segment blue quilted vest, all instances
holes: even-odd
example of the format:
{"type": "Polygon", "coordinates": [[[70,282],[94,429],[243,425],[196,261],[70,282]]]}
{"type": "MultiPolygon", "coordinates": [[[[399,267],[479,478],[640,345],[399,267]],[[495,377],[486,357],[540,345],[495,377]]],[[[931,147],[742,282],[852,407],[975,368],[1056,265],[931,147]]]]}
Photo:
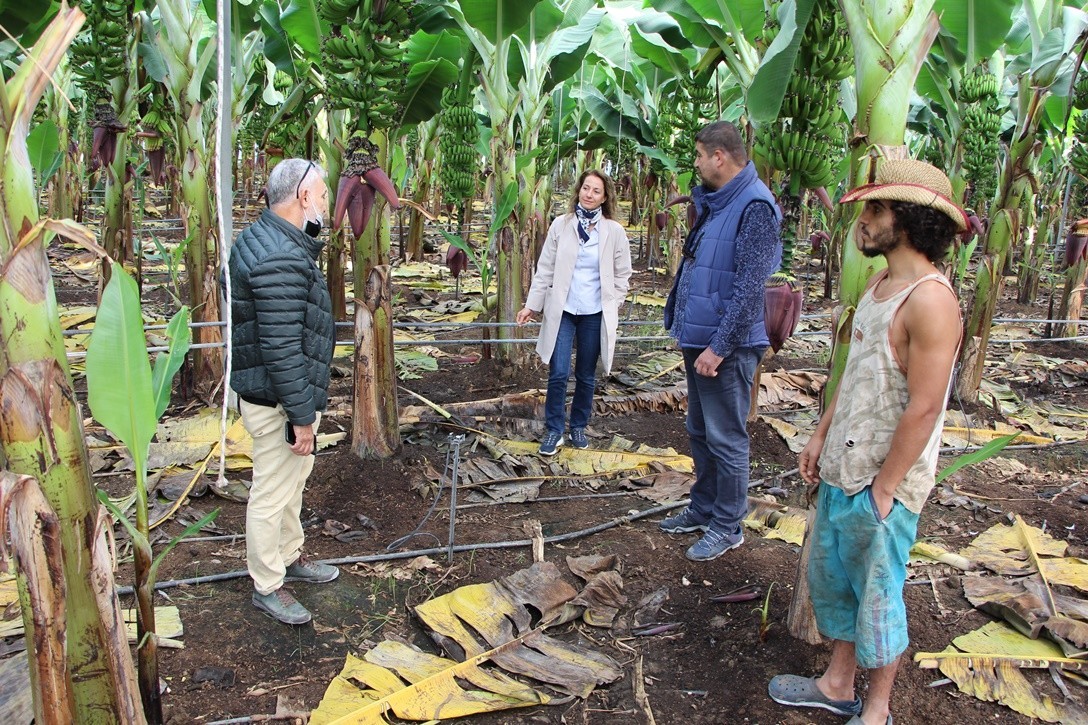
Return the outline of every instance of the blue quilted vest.
{"type": "MultiPolygon", "coordinates": [[[[692,200],[697,210],[697,220],[687,247],[695,249],[694,258],[685,258],[675,280],[665,311],[665,328],[671,329],[673,318],[672,312],[681,274],[690,275],[689,289],[683,325],[678,342],[683,348],[706,348],[719,327],[726,302],[732,298],[734,281],[737,269],[736,255],[736,239],[741,215],[750,203],[760,201],[768,203],[779,220],[781,216],[774,197],[758,177],[753,163],[749,162],[734,178],[717,190],[709,192],[701,185],[693,189],[692,200]]],[[[764,323],[764,310],[761,304],[758,315],[739,347],[767,347],[769,342],[764,323]]],[[[781,246],[777,249],[776,270],[780,262],[781,246]]]]}

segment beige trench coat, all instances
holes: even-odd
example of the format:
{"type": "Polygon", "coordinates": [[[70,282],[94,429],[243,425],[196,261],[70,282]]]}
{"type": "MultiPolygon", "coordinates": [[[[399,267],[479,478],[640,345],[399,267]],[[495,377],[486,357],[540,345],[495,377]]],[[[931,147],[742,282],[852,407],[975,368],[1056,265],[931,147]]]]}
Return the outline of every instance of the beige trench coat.
{"type": "MultiPolygon", "coordinates": [[[[555,345],[578,254],[579,242],[574,213],[568,213],[557,218],[551,225],[541,253],[526,301],[525,307],[544,314],[536,349],[544,363],[548,363],[555,345]]],[[[597,227],[599,238],[599,264],[602,300],[601,357],[605,374],[610,372],[614,353],[619,309],[625,299],[631,273],[630,247],[624,228],[616,221],[602,218],[597,227]]]]}

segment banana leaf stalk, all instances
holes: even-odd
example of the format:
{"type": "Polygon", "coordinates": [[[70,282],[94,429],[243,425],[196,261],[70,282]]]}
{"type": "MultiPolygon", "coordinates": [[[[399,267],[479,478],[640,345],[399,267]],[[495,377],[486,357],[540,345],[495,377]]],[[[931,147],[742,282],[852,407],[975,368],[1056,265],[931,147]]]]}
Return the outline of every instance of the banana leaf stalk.
{"type": "MultiPolygon", "coordinates": [[[[62,4],[57,14],[14,73],[0,78],[0,189],[0,357],[0,465],[15,474],[36,478],[57,519],[67,618],[64,678],[70,682],[75,716],[67,722],[143,723],[133,665],[126,646],[116,637],[121,612],[111,586],[103,586],[100,565],[108,555],[99,536],[99,510],[91,480],[81,414],[67,364],[45,245],[58,231],[96,248],[92,234],[71,222],[39,218],[37,194],[26,145],[30,119],[60,61],[85,19],[81,10],[62,4]]],[[[24,610],[31,605],[24,588],[20,598],[24,610]]],[[[54,722],[41,713],[40,722],[54,722]]],[[[39,640],[29,636],[28,645],[39,640]]]]}
{"type": "MultiPolygon", "coordinates": [[[[906,158],[907,150],[904,144],[908,109],[916,78],[940,27],[938,19],[932,11],[934,0],[903,3],[896,0],[878,0],[868,3],[841,2],[840,6],[846,16],[856,63],[857,113],[851,144],[849,183],[858,186],[872,181],[879,165],[885,158],[906,158]]],[[[839,287],[840,308],[835,327],[841,333],[850,319],[870,276],[885,265],[882,259],[868,259],[861,254],[853,240],[857,210],[845,214],[836,235],[844,236],[839,287]]],[[[849,334],[836,334],[834,339],[830,373],[824,394],[828,400],[840,382],[849,349],[849,334]]]]}

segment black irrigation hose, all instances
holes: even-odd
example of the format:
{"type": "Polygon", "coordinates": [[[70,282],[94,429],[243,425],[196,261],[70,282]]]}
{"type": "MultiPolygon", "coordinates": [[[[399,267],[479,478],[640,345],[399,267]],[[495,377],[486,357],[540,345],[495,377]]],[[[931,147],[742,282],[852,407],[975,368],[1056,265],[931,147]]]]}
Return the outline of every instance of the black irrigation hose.
{"type": "MultiPolygon", "coordinates": [[[[593,534],[626,523],[684,506],[691,502],[689,498],[680,501],[662,505],[634,514],[623,516],[589,528],[544,538],[544,543],[558,543],[593,534]]],[[[333,565],[380,562],[448,552],[449,546],[409,551],[322,560],[318,563],[333,565]]],[[[160,590],[182,586],[211,583],[249,576],[248,569],[185,579],[172,580],[156,583],[155,590],[160,590]]],[[[454,552],[474,551],[480,549],[513,548],[532,545],[532,539],[457,545],[452,548],[454,552]]],[[[771,479],[782,479],[797,473],[799,469],[794,468],[749,483],[749,489],[771,479]]],[[[133,586],[116,587],[116,595],[121,596],[133,594],[133,586]]],[[[627,495],[637,495],[632,491],[627,495]]]]}
{"type": "MultiPolygon", "coordinates": [[[[589,528],[544,538],[544,542],[548,544],[564,542],[596,533],[621,525],[687,505],[690,499],[684,499],[677,502],[658,506],[633,514],[626,515],[589,528]]],[[[339,565],[361,563],[369,563],[412,558],[419,556],[445,553],[449,551],[449,547],[444,546],[434,548],[392,553],[320,560],[320,564],[339,565]]],[[[248,569],[185,579],[167,581],[156,583],[155,590],[159,591],[180,586],[196,585],[249,577],[248,569]]],[[[532,545],[531,539],[516,540],[457,545],[452,548],[454,552],[468,552],[483,549],[495,549],[524,547],[532,545]]],[[[133,594],[133,586],[116,587],[116,595],[121,596],[133,594]]]]}

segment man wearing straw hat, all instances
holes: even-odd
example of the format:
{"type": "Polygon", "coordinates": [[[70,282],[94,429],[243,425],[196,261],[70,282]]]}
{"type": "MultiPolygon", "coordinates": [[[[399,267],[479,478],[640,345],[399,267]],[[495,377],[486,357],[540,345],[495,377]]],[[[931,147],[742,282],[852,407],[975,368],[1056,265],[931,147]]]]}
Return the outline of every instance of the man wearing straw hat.
{"type": "Polygon", "coordinates": [[[816,521],[811,534],[808,580],[819,633],[834,640],[830,662],[822,677],[780,675],[771,680],[768,693],[777,702],[793,706],[822,708],[849,718],[852,725],[893,723],[888,704],[898,661],[908,644],[903,588],[909,551],[913,543],[921,508],[933,486],[943,417],[961,333],[960,309],[952,288],[934,264],[944,257],[956,233],[967,228],[966,214],[951,201],[951,185],[943,172],[919,160],[888,160],[878,169],[875,182],[850,191],[840,201],[864,203],[854,236],[858,248],[868,257],[884,256],[888,269],[873,276],[854,314],[851,347],[839,388],[851,394],[832,398],[798,464],[805,482],[818,486],[816,521]],[[871,670],[864,705],[853,689],[858,666],[871,670]]]}

